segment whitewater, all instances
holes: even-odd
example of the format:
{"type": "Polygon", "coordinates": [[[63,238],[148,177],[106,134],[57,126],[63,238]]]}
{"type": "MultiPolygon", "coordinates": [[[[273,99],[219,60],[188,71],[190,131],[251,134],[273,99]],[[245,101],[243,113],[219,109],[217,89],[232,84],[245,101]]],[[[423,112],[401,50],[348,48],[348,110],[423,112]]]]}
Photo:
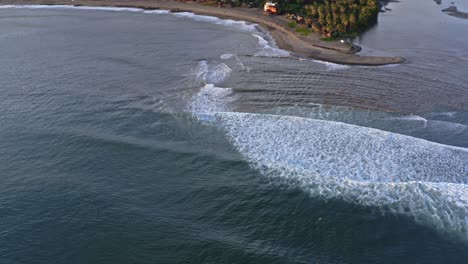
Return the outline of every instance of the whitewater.
{"type": "MultiPolygon", "coordinates": [[[[405,215],[417,222],[434,228],[440,232],[468,240],[468,149],[441,144],[417,138],[363,126],[345,123],[356,115],[351,109],[337,108],[328,111],[320,106],[308,113],[302,113],[303,117],[280,114],[265,114],[236,112],[234,107],[237,97],[231,88],[216,87],[230,76],[231,69],[224,63],[211,65],[206,61],[201,61],[194,74],[203,86],[193,96],[185,110],[203,123],[217,128],[224,132],[228,140],[252,167],[271,179],[288,184],[292,187],[299,187],[314,197],[325,200],[339,199],[350,203],[376,208],[383,214],[392,214],[405,215]]],[[[429,120],[414,115],[393,117],[383,115],[378,117],[387,120],[401,120],[410,124],[415,121],[425,127],[429,120]]],[[[431,123],[451,124],[453,123],[430,120],[431,123]]],[[[235,55],[230,54],[221,59],[229,59],[235,55]]],[[[455,125],[464,129],[464,125],[455,125]]]]}

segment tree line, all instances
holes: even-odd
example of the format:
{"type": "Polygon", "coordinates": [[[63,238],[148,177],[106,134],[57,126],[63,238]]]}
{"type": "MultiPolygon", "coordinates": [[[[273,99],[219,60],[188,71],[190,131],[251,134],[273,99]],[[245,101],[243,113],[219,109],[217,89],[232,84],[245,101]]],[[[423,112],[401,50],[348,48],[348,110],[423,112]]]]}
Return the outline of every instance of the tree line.
{"type": "MultiPolygon", "coordinates": [[[[378,0],[278,0],[280,10],[284,13],[293,13],[303,16],[307,26],[326,37],[331,38],[342,36],[353,36],[365,30],[377,22],[377,18],[380,7],[378,0]]],[[[257,0],[253,2],[258,6],[261,6],[266,2],[257,0]]]]}

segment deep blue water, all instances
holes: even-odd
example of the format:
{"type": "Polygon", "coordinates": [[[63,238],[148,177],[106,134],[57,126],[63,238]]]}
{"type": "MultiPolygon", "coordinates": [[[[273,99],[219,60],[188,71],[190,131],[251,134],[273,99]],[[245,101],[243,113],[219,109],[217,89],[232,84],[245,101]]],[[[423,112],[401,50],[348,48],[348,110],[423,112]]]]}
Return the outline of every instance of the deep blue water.
{"type": "MultiPolygon", "coordinates": [[[[468,157],[468,76],[462,74],[468,69],[467,36],[460,32],[456,42],[433,43],[432,60],[424,47],[393,48],[390,40],[383,46],[377,41],[379,34],[388,34],[389,26],[379,26],[393,15],[385,14],[379,25],[360,40],[368,51],[407,55],[409,63],[394,67],[351,67],[300,60],[261,41],[269,36],[248,24],[193,17],[189,15],[147,14],[137,11],[82,10],[58,8],[24,9],[4,8],[0,13],[0,263],[396,263],[462,263],[468,259],[468,157]]],[[[467,23],[441,13],[439,18],[456,31],[467,23]]],[[[394,45],[402,43],[393,38],[394,45]]]]}

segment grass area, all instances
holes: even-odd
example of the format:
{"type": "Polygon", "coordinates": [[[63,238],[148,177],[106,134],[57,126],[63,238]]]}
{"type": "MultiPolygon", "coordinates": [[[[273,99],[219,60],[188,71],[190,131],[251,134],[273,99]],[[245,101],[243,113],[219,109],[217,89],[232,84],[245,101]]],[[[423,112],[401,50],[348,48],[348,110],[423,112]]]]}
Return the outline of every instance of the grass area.
{"type": "Polygon", "coordinates": [[[324,37],[320,39],[323,41],[334,41],[335,39],[331,37],[324,37]]]}
{"type": "Polygon", "coordinates": [[[292,21],[287,24],[288,26],[288,27],[292,28],[296,28],[297,24],[295,21],[292,21]]]}
{"type": "Polygon", "coordinates": [[[218,5],[217,1],[211,0],[207,1],[204,1],[200,4],[208,6],[217,7],[218,5]]]}
{"type": "Polygon", "coordinates": [[[296,28],[296,32],[297,32],[302,35],[306,36],[310,34],[312,32],[311,29],[308,28],[298,27],[296,28]]]}
{"type": "Polygon", "coordinates": [[[300,34],[305,36],[309,35],[312,31],[311,29],[302,27],[303,26],[299,26],[296,21],[291,21],[287,23],[287,26],[292,29],[295,29],[296,32],[300,34]]]}

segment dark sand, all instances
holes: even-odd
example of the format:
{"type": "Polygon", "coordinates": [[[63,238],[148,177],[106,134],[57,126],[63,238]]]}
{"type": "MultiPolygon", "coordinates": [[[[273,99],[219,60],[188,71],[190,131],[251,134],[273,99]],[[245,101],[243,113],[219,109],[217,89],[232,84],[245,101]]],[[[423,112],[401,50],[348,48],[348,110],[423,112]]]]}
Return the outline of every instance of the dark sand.
{"type": "Polygon", "coordinates": [[[276,41],[279,47],[310,58],[341,64],[378,66],[383,65],[400,63],[406,60],[402,57],[361,56],[353,53],[354,48],[349,47],[348,45],[337,42],[329,42],[321,41],[319,37],[315,34],[305,37],[300,35],[286,27],[284,21],[279,17],[271,16],[265,16],[262,11],[258,9],[236,8],[222,8],[206,6],[196,3],[191,3],[179,2],[168,0],[139,0],[135,1],[115,0],[77,0],[73,1],[69,0],[0,0],[0,4],[50,4],[96,6],[105,6],[134,7],[146,9],[162,9],[174,11],[183,11],[192,12],[196,14],[214,16],[227,19],[242,20],[258,24],[267,30],[276,41]]]}

